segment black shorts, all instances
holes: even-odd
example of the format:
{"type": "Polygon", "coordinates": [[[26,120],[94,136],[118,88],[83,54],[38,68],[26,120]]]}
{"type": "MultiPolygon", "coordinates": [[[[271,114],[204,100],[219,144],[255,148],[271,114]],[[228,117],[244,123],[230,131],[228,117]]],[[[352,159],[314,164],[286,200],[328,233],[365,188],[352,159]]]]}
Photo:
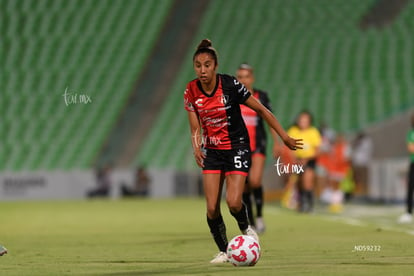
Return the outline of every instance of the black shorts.
{"type": "Polygon", "coordinates": [[[252,155],[259,154],[265,156],[266,156],[266,146],[264,145],[257,145],[255,149],[252,153],[252,155]]]}
{"type": "Polygon", "coordinates": [[[315,158],[308,160],[308,161],[305,166],[305,170],[306,168],[313,169],[313,171],[316,167],[316,158],[315,158]]]}
{"type": "Polygon", "coordinates": [[[239,149],[223,150],[211,149],[205,148],[206,157],[204,160],[203,174],[214,173],[225,173],[225,175],[234,174],[239,174],[247,176],[251,165],[251,153],[250,149],[239,149]]]}

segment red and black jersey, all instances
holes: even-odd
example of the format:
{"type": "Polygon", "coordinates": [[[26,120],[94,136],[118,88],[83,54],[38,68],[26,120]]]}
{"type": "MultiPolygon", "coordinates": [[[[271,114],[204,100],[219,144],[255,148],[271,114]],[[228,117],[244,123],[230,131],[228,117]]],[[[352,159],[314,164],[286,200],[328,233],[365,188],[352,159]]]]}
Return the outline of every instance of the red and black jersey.
{"type": "MultiPolygon", "coordinates": [[[[260,153],[265,154],[266,150],[267,137],[265,129],[263,120],[257,113],[257,112],[245,105],[241,105],[241,109],[242,115],[249,133],[250,144],[252,153],[260,153]]],[[[267,108],[271,111],[270,102],[266,92],[254,88],[253,92],[253,96],[267,108]]]]}
{"type": "Polygon", "coordinates": [[[231,76],[222,74],[217,74],[216,86],[210,95],[204,92],[199,80],[195,79],[188,83],[184,95],[185,110],[192,112],[196,112],[200,120],[203,130],[203,143],[205,148],[224,150],[232,149],[249,148],[249,136],[243,119],[241,114],[240,105],[244,103],[251,95],[249,91],[235,78],[231,76]]]}

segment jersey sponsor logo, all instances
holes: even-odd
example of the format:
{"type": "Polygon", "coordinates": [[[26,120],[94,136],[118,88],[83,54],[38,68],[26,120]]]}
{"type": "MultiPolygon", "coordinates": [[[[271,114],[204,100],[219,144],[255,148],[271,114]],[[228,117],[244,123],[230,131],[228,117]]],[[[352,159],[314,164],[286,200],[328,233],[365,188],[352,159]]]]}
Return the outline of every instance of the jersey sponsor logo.
{"type": "Polygon", "coordinates": [[[199,110],[197,111],[201,114],[210,113],[221,111],[225,111],[231,108],[231,106],[224,106],[226,107],[221,107],[210,109],[199,110]]]}
{"type": "Polygon", "coordinates": [[[226,118],[225,117],[215,118],[206,117],[202,118],[203,121],[207,123],[214,124],[220,123],[226,120],[226,118]]]}
{"type": "Polygon", "coordinates": [[[203,105],[202,101],[204,100],[200,98],[196,100],[195,103],[198,107],[202,107],[203,105]]]}
{"type": "Polygon", "coordinates": [[[216,127],[223,127],[229,124],[227,117],[219,117],[215,118],[207,117],[203,117],[202,120],[205,126],[216,127]]]}

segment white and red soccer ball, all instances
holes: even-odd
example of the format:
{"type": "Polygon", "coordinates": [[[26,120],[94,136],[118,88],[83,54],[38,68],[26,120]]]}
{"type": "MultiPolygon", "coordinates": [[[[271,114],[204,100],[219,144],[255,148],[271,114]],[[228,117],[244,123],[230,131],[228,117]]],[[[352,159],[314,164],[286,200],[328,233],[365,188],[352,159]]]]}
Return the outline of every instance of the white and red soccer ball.
{"type": "Polygon", "coordinates": [[[227,249],[227,256],[229,261],[235,266],[253,266],[257,263],[260,258],[261,253],[260,246],[256,240],[250,236],[244,235],[240,235],[233,238],[229,243],[227,249]]]}

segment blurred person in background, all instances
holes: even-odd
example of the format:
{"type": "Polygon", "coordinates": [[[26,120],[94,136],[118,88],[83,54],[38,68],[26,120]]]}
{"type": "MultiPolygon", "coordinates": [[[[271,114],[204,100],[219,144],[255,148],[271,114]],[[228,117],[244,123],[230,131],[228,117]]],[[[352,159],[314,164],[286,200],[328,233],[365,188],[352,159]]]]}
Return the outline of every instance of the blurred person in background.
{"type": "Polygon", "coordinates": [[[295,163],[302,165],[304,169],[303,173],[299,175],[298,184],[298,199],[299,203],[298,210],[301,212],[311,212],[313,209],[313,191],[315,184],[315,176],[316,160],[319,154],[319,150],[322,140],[319,130],[313,126],[313,121],[312,114],[308,111],[301,111],[297,117],[295,125],[288,130],[288,135],[295,138],[303,138],[303,148],[294,151],[295,163]]]}
{"type": "Polygon", "coordinates": [[[106,165],[101,168],[97,169],[96,174],[96,188],[89,191],[88,191],[87,195],[89,198],[98,197],[105,197],[109,196],[112,181],[111,180],[111,175],[110,177],[111,171],[111,167],[108,165],[106,165]]]}
{"type": "Polygon", "coordinates": [[[121,186],[121,194],[124,196],[139,196],[144,197],[148,196],[149,186],[150,182],[150,178],[145,167],[146,166],[139,166],[136,171],[135,175],[134,186],[131,188],[125,185],[125,184],[121,186]]]}
{"type": "Polygon", "coordinates": [[[406,140],[407,142],[407,149],[410,156],[410,161],[408,175],[408,180],[406,200],[406,213],[400,216],[400,217],[398,221],[400,223],[411,223],[413,219],[412,216],[413,203],[414,183],[414,114],[413,112],[411,119],[411,130],[408,132],[406,140]]]}
{"type": "Polygon", "coordinates": [[[331,153],[329,165],[328,169],[329,173],[329,181],[330,185],[331,193],[329,201],[329,210],[332,212],[337,213],[342,211],[343,207],[344,194],[342,190],[340,184],[346,177],[350,169],[350,162],[349,162],[351,150],[345,138],[342,134],[338,134],[335,140],[331,153]]]}
{"type": "MultiPolygon", "coordinates": [[[[289,171],[285,172],[281,175],[283,182],[284,186],[282,194],[281,202],[281,206],[290,209],[294,210],[298,208],[298,202],[297,198],[298,194],[296,184],[298,181],[298,175],[293,173],[290,169],[289,171]]],[[[284,145],[280,143],[280,162],[284,164],[295,164],[295,158],[292,152],[284,145]]]]}
{"type": "Polygon", "coordinates": [[[0,245],[0,256],[4,256],[2,255],[7,254],[8,251],[7,250],[4,246],[0,245]]]}
{"type": "MultiPolygon", "coordinates": [[[[266,156],[267,137],[263,120],[256,111],[243,104],[240,106],[243,118],[249,134],[251,152],[252,156],[251,157],[252,162],[248,174],[246,186],[243,195],[243,201],[246,205],[251,225],[255,227],[258,233],[262,233],[265,231],[265,227],[262,210],[264,202],[263,197],[263,193],[262,180],[266,156]],[[252,193],[256,210],[256,219],[253,212],[251,197],[252,193]]],[[[247,63],[243,63],[239,67],[236,73],[237,78],[258,101],[262,103],[265,107],[271,111],[270,102],[267,93],[253,87],[255,79],[254,76],[253,67],[247,63]]],[[[273,153],[276,158],[279,152],[277,143],[274,143],[273,153]]],[[[275,131],[270,129],[274,141],[277,141],[277,135],[275,131]]]]}
{"type": "Polygon", "coordinates": [[[315,190],[316,196],[320,197],[324,190],[328,187],[329,181],[329,174],[330,158],[332,153],[333,145],[335,141],[336,135],[335,131],[331,128],[325,123],[321,123],[320,130],[322,140],[319,151],[319,154],[316,163],[316,171],[315,169],[316,177],[316,185],[315,190]]]}
{"type": "Polygon", "coordinates": [[[355,188],[354,195],[367,196],[368,176],[368,171],[369,165],[372,159],[373,149],[373,143],[371,139],[367,134],[363,132],[359,132],[356,137],[352,143],[351,158],[353,177],[356,186],[355,188]]]}

